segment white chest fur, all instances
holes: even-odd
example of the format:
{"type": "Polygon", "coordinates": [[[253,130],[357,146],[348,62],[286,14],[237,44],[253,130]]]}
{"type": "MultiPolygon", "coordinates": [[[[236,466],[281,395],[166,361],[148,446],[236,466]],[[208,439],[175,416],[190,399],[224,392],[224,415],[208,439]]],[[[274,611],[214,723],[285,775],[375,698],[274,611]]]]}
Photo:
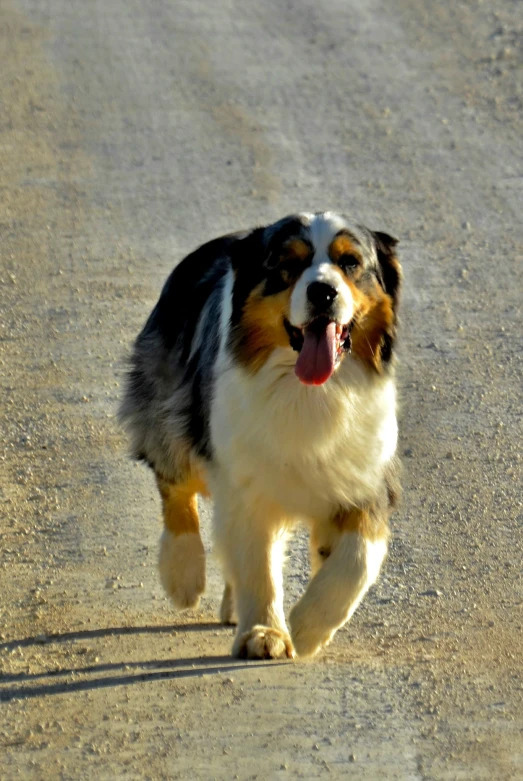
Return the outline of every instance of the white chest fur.
{"type": "Polygon", "coordinates": [[[275,350],[268,362],[254,377],[238,367],[223,361],[217,375],[211,417],[211,432],[218,467],[222,476],[225,469],[230,487],[248,493],[248,502],[269,501],[279,504],[288,516],[316,517],[329,515],[336,506],[364,502],[373,498],[382,476],[383,467],[394,455],[397,439],[395,386],[392,379],[370,376],[365,369],[347,356],[335,375],[323,386],[313,387],[302,385],[293,372],[294,356],[287,350],[275,350]]]}

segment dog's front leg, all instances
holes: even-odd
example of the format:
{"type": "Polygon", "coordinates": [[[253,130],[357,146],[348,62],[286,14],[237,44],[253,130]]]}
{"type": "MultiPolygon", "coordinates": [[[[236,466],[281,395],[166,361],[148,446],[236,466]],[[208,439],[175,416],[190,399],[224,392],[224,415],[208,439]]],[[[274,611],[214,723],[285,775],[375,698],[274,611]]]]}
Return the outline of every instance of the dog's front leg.
{"type": "Polygon", "coordinates": [[[313,568],[317,570],[303,596],[290,613],[291,638],[299,656],[312,656],[323,646],[329,643],[335,633],[352,615],[368,589],[375,581],[387,551],[388,527],[386,518],[377,517],[373,510],[352,509],[338,514],[328,525],[313,534],[313,539],[322,541],[321,554],[322,566],[318,560],[313,568]]]}
{"type": "Polygon", "coordinates": [[[203,492],[204,486],[200,482],[188,479],[184,482],[172,483],[157,475],[157,484],[162,498],[164,529],[160,544],[159,568],[161,581],[167,594],[172,600],[176,607],[184,609],[198,606],[200,597],[205,588],[205,553],[199,530],[199,523],[197,499],[197,491],[203,492]]]}
{"type": "Polygon", "coordinates": [[[259,506],[246,512],[243,502],[215,494],[215,536],[216,550],[223,566],[226,580],[233,592],[238,624],[232,651],[234,656],[245,658],[266,658],[293,657],[294,653],[286,625],[283,609],[283,584],[282,571],[284,538],[281,519],[274,517],[274,511],[259,506]]]}

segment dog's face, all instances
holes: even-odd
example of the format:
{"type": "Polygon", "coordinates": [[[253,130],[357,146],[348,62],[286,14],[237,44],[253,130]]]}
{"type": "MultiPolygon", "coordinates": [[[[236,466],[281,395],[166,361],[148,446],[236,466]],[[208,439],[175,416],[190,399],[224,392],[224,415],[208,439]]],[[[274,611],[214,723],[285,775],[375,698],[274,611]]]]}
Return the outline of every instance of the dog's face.
{"type": "Polygon", "coordinates": [[[378,233],[350,223],[345,217],[331,213],[290,216],[266,228],[257,229],[237,244],[232,258],[235,275],[232,321],[232,344],[238,359],[254,373],[260,369],[275,348],[286,348],[296,353],[295,373],[302,382],[309,385],[320,385],[327,382],[350,352],[378,373],[390,359],[396,328],[396,311],[402,270],[394,252],[397,241],[386,234],[378,233]]]}

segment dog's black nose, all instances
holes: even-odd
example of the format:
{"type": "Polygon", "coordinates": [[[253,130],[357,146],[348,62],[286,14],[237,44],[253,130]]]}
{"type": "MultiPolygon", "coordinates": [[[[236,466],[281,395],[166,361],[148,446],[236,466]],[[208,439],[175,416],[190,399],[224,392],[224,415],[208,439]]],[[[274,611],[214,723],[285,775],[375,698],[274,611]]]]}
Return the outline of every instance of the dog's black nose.
{"type": "Polygon", "coordinates": [[[312,282],[307,289],[307,295],[310,302],[318,311],[324,311],[328,309],[335,299],[337,295],[337,292],[335,288],[328,284],[323,282],[312,282]]]}

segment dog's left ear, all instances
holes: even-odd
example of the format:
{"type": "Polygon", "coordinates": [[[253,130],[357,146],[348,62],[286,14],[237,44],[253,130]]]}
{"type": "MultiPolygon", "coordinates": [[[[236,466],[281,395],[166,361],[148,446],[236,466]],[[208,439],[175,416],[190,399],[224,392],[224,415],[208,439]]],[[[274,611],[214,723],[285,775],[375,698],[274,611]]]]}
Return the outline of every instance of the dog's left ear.
{"type": "Polygon", "coordinates": [[[399,297],[402,279],[402,270],[397,255],[396,250],[399,240],[386,233],[377,231],[370,231],[375,243],[379,266],[380,280],[385,291],[392,299],[395,310],[399,302],[399,297]]]}
{"type": "Polygon", "coordinates": [[[397,333],[398,317],[398,308],[402,276],[402,270],[396,252],[396,247],[399,241],[385,232],[371,231],[376,250],[378,263],[378,277],[381,285],[392,301],[392,313],[393,319],[383,338],[383,343],[381,347],[381,360],[385,364],[391,360],[397,333]]]}

